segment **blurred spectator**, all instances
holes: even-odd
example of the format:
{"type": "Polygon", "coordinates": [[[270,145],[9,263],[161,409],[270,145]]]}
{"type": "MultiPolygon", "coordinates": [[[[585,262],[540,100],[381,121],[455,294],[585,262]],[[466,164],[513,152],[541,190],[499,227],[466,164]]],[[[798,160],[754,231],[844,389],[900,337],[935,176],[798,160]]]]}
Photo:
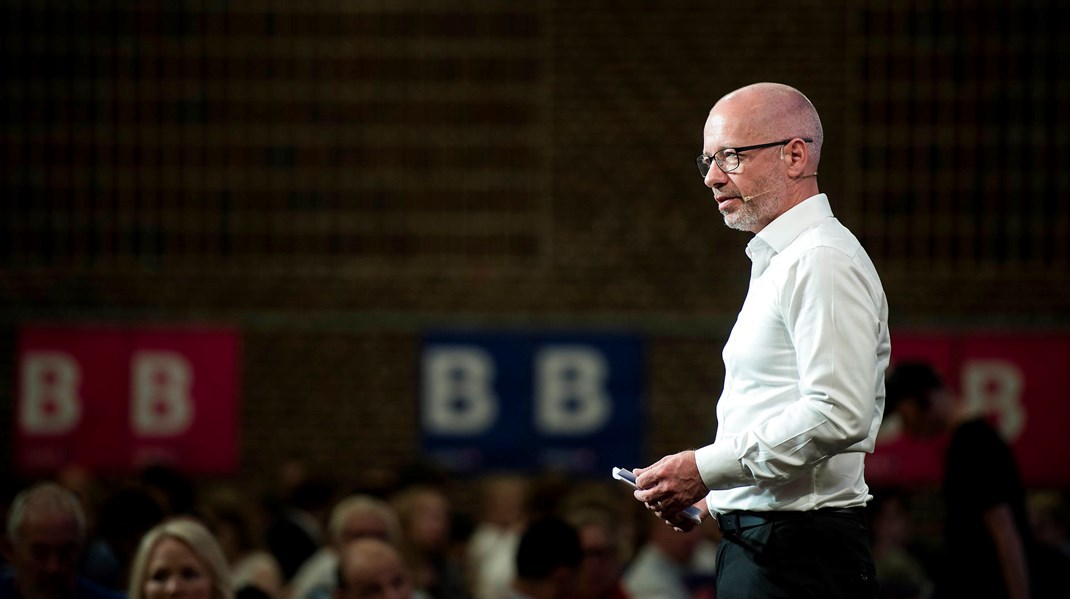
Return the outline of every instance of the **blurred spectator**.
{"type": "Polygon", "coordinates": [[[621,580],[623,571],[620,535],[621,526],[611,507],[591,501],[568,509],[565,518],[576,530],[579,536],[583,558],[580,564],[576,593],[573,599],[628,599],[630,595],[624,590],[621,580]]]}
{"type": "Polygon", "coordinates": [[[332,599],[427,599],[414,590],[410,572],[400,555],[394,546],[378,538],[367,537],[355,540],[344,547],[341,552],[337,572],[337,582],[332,599]]]}
{"type": "Polygon", "coordinates": [[[550,517],[555,517],[562,512],[563,506],[576,491],[575,481],[568,475],[562,472],[553,470],[540,473],[530,482],[525,503],[525,512],[529,520],[533,520],[550,517]]]}
{"type": "Polygon", "coordinates": [[[690,566],[701,544],[706,542],[704,527],[698,526],[687,532],[679,532],[666,525],[664,521],[650,513],[644,511],[643,517],[647,522],[647,539],[639,548],[636,555],[626,569],[623,578],[624,588],[633,599],[692,599],[696,577],[690,566]]]}
{"type": "Polygon", "coordinates": [[[97,511],[104,498],[104,490],[100,480],[88,468],[75,464],[70,464],[56,471],[54,479],[56,483],[73,492],[80,499],[87,521],[87,531],[91,536],[97,525],[99,518],[97,511]]]}
{"type": "Polygon", "coordinates": [[[358,494],[347,497],[336,504],[331,513],[327,531],[330,544],[320,549],[304,563],[295,575],[291,587],[290,596],[295,599],[326,599],[330,597],[337,583],[337,572],[340,555],[347,544],[360,538],[376,538],[397,546],[401,536],[397,517],[393,509],[385,502],[369,495],[358,494]]]}
{"type": "Polygon", "coordinates": [[[263,518],[258,516],[250,501],[233,489],[225,487],[214,490],[207,498],[201,510],[211,530],[220,543],[229,566],[235,591],[240,593],[247,587],[252,587],[272,599],[280,599],[283,594],[283,582],[281,568],[272,554],[267,551],[263,538],[263,518]]]}
{"type": "Polygon", "coordinates": [[[310,479],[307,464],[303,457],[296,455],[290,455],[282,460],[278,465],[276,473],[276,486],[274,495],[287,501],[294,496],[298,488],[310,479]]]}
{"type": "Polygon", "coordinates": [[[1034,540],[1029,556],[1033,574],[1034,589],[1055,589],[1048,596],[1070,596],[1070,541],[1067,537],[1066,528],[1066,506],[1061,495],[1054,492],[1039,492],[1030,496],[1027,504],[1034,540]]]}
{"type": "Polygon", "coordinates": [[[693,599],[716,599],[716,581],[717,553],[723,538],[720,528],[716,525],[708,524],[699,526],[702,533],[702,538],[698,543],[687,566],[686,583],[692,594],[693,599]]]}
{"type": "Polygon", "coordinates": [[[1039,544],[1050,547],[1070,560],[1070,508],[1067,504],[1064,494],[1056,491],[1037,491],[1029,495],[1027,499],[1027,507],[1035,541],[1039,544]]]}
{"type": "Polygon", "coordinates": [[[482,482],[479,515],[475,529],[468,544],[466,558],[470,583],[475,599],[500,599],[508,593],[515,574],[515,558],[520,536],[526,523],[526,500],[530,483],[526,478],[518,475],[498,475],[488,477],[482,482]]]}
{"type": "Polygon", "coordinates": [[[129,568],[142,536],[168,515],[157,499],[158,495],[150,492],[140,485],[122,486],[116,491],[105,497],[98,511],[98,520],[95,533],[90,542],[82,568],[83,575],[107,587],[118,590],[124,589],[129,579],[129,568]]]}
{"type": "Polygon", "coordinates": [[[923,563],[912,551],[913,525],[910,517],[908,500],[904,492],[894,489],[872,490],[874,498],[868,505],[873,551],[881,599],[921,599],[931,595],[932,587],[923,563]]]}
{"type": "Polygon", "coordinates": [[[7,537],[4,550],[13,570],[0,577],[0,599],[117,599],[122,596],[78,575],[78,564],[86,542],[86,517],[79,499],[70,491],[53,482],[44,482],[30,487],[17,495],[9,508],[7,522],[7,537]]]}
{"type": "Polygon", "coordinates": [[[468,562],[469,547],[476,529],[476,519],[467,511],[453,508],[450,514],[450,539],[447,559],[457,568],[461,581],[469,598],[471,597],[472,586],[471,569],[468,562]]]}
{"type": "Polygon", "coordinates": [[[415,586],[435,599],[469,599],[463,566],[452,552],[451,510],[449,500],[445,492],[436,486],[417,485],[401,490],[390,499],[397,514],[401,529],[401,547],[403,557],[412,569],[415,586]]]}
{"type": "Polygon", "coordinates": [[[185,599],[234,599],[235,595],[224,553],[218,541],[202,523],[190,517],[183,516],[166,520],[146,533],[140,544],[131,568],[131,575],[126,599],[170,599],[178,597],[185,599]]]}
{"type": "Polygon", "coordinates": [[[322,521],[331,504],[333,492],[332,486],[328,482],[311,479],[300,482],[293,492],[292,496],[284,500],[272,517],[266,533],[266,542],[269,550],[274,556],[282,569],[284,580],[289,584],[300,566],[324,544],[323,526],[322,521]]]}
{"type": "Polygon", "coordinates": [[[1025,493],[1014,456],[1007,444],[985,419],[965,413],[932,366],[919,362],[906,362],[894,366],[886,380],[886,415],[897,414],[906,433],[914,437],[931,438],[949,434],[942,489],[946,508],[944,518],[945,563],[935,582],[937,596],[941,598],[966,597],[1019,598],[1040,595],[1041,588],[1031,588],[1027,552],[1031,539],[1025,504],[1025,493]]]}
{"type": "Polygon", "coordinates": [[[583,558],[579,536],[575,529],[564,521],[555,517],[541,517],[530,522],[521,536],[516,555],[516,575],[513,581],[511,599],[567,599],[576,595],[579,566],[583,558]]]}

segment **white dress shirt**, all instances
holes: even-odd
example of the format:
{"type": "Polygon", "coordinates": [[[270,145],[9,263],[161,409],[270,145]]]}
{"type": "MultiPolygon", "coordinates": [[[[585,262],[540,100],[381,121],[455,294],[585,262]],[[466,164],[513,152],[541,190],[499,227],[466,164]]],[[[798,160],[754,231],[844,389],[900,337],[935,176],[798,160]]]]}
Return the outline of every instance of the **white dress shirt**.
{"type": "Polygon", "coordinates": [[[697,468],[710,491],[707,500],[711,512],[810,510],[816,508],[862,506],[871,498],[863,476],[865,452],[872,452],[884,409],[884,375],[890,352],[887,301],[876,269],[856,238],[833,215],[825,194],[807,198],[762,229],[746,247],[753,264],[749,291],[723,353],[726,374],[723,391],[716,408],[718,425],[715,442],[696,451],[697,468]]]}

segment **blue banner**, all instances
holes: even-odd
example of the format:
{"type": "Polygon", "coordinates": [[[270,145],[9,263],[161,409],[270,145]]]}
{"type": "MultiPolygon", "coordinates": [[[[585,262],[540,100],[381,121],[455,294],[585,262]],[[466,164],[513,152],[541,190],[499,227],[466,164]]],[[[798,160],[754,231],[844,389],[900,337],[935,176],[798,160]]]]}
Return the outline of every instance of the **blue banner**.
{"type": "Polygon", "coordinates": [[[587,333],[437,332],[426,335],[421,356],[420,418],[425,455],[461,474],[492,470],[557,470],[580,474],[607,475],[613,466],[638,467],[642,444],[643,343],[637,335],[613,333],[587,333]]]}

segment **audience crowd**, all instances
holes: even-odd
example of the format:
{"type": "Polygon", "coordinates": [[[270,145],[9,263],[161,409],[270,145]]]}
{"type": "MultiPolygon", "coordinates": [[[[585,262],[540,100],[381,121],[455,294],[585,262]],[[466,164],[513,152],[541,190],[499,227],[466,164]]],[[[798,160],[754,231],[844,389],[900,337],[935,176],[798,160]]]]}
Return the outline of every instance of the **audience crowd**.
{"type": "MultiPolygon", "coordinates": [[[[674,531],[643,508],[623,485],[556,474],[499,474],[459,482],[431,467],[406,469],[386,488],[353,488],[296,474],[288,464],[273,489],[260,493],[216,480],[193,479],[166,467],[152,467],[123,480],[98,478],[83,470],[69,469],[47,479],[7,484],[0,505],[5,524],[0,572],[0,599],[715,599],[716,551],[721,537],[713,519],[688,534],[674,531]]],[[[920,533],[907,489],[879,489],[869,509],[882,598],[933,598],[933,580],[939,575],[940,546],[920,533]]],[[[1033,492],[1029,503],[1035,543],[1070,577],[1070,542],[1065,497],[1061,492],[1033,492]]]]}

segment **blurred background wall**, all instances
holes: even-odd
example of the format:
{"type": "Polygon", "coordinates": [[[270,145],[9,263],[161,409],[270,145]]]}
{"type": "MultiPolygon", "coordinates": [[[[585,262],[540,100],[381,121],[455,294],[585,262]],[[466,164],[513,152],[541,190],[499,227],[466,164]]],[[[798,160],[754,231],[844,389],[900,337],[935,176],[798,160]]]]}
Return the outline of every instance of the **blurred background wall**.
{"type": "Polygon", "coordinates": [[[1069,47],[1054,0],[855,2],[844,0],[749,3],[530,0],[235,1],[5,1],[0,16],[3,72],[0,225],[0,447],[0,463],[10,466],[17,330],[26,323],[215,323],[238,328],[242,347],[240,479],[258,483],[286,458],[298,455],[317,471],[361,485],[419,457],[417,361],[423,333],[440,328],[629,330],[646,337],[646,455],[651,458],[708,440],[722,375],[719,352],[746,290],[748,236],[726,229],[694,166],[706,112],[721,95],[746,83],[769,80],[795,85],[809,95],[824,119],[826,141],[819,181],[839,217],[860,237],[881,272],[892,305],[892,326],[1065,331],[1070,323],[1070,206],[1069,47]]]}

